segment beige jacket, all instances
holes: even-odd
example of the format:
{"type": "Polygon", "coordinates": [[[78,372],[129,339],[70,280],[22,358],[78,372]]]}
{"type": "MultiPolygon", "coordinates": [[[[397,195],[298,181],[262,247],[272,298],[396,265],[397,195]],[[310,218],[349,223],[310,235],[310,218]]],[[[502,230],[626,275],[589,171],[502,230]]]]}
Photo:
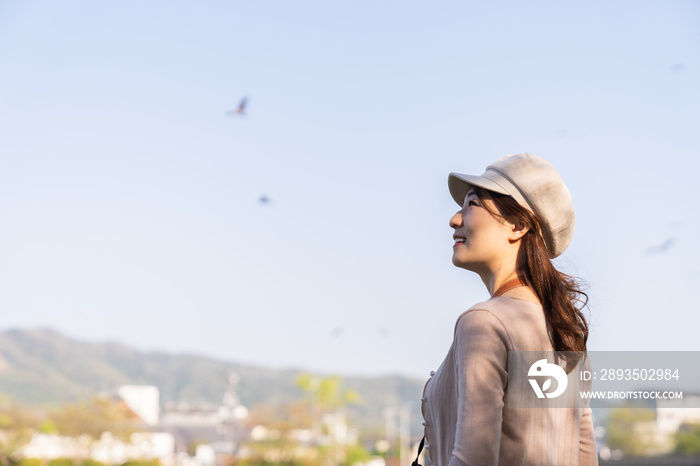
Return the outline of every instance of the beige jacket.
{"type": "Polygon", "coordinates": [[[422,410],[425,421],[425,433],[431,459],[436,466],[521,466],[589,466],[598,464],[590,408],[506,408],[505,388],[508,381],[507,362],[508,351],[552,351],[552,345],[549,339],[543,309],[539,304],[504,296],[491,299],[473,306],[457,319],[453,343],[444,361],[424,387],[422,410]]]}

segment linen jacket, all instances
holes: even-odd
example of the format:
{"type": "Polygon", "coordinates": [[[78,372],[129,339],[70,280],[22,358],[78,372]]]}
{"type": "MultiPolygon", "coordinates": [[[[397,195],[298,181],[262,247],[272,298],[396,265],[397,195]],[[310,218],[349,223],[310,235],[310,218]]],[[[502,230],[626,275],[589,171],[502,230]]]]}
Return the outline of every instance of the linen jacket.
{"type": "Polygon", "coordinates": [[[425,385],[421,407],[425,422],[425,433],[431,459],[436,466],[590,466],[598,463],[590,408],[507,408],[508,351],[553,351],[543,310],[540,304],[501,295],[477,304],[462,314],[457,320],[453,342],[445,359],[425,385]]]}

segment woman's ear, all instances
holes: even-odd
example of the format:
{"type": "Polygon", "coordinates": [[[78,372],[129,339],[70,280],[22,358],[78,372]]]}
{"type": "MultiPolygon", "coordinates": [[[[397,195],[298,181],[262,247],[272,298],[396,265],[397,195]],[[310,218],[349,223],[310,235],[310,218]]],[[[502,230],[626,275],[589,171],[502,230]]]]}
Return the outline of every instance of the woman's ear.
{"type": "Polygon", "coordinates": [[[523,237],[530,229],[528,225],[524,221],[517,220],[516,223],[509,223],[510,229],[510,238],[512,241],[516,241],[523,237]]]}

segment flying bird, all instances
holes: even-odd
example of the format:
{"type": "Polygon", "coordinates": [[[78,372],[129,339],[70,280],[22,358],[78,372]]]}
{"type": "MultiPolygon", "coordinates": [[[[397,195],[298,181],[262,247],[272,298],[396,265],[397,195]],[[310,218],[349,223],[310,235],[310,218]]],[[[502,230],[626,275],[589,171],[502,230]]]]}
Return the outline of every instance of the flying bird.
{"type": "Polygon", "coordinates": [[[240,115],[242,116],[246,115],[245,110],[245,108],[247,104],[247,97],[243,97],[240,102],[237,108],[233,110],[229,110],[227,113],[232,116],[240,115]]]}
{"type": "Polygon", "coordinates": [[[684,72],[686,68],[684,63],[679,63],[672,65],[669,67],[670,71],[671,71],[675,73],[682,73],[684,72]]]}
{"type": "Polygon", "coordinates": [[[258,200],[261,204],[267,204],[271,202],[270,197],[269,199],[266,195],[262,195],[258,200]]]}
{"type": "Polygon", "coordinates": [[[667,252],[671,246],[675,243],[676,239],[675,237],[668,237],[662,244],[649,247],[646,250],[647,255],[657,254],[661,254],[667,252]]]}

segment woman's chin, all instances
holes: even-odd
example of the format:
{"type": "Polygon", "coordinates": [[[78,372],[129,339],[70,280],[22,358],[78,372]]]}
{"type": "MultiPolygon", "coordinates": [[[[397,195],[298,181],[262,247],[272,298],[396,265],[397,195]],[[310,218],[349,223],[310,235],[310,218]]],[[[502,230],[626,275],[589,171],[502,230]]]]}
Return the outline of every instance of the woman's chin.
{"type": "Polygon", "coordinates": [[[470,263],[459,258],[459,256],[455,254],[453,254],[452,258],[452,262],[454,266],[468,270],[471,270],[470,266],[471,264],[470,263]]]}

